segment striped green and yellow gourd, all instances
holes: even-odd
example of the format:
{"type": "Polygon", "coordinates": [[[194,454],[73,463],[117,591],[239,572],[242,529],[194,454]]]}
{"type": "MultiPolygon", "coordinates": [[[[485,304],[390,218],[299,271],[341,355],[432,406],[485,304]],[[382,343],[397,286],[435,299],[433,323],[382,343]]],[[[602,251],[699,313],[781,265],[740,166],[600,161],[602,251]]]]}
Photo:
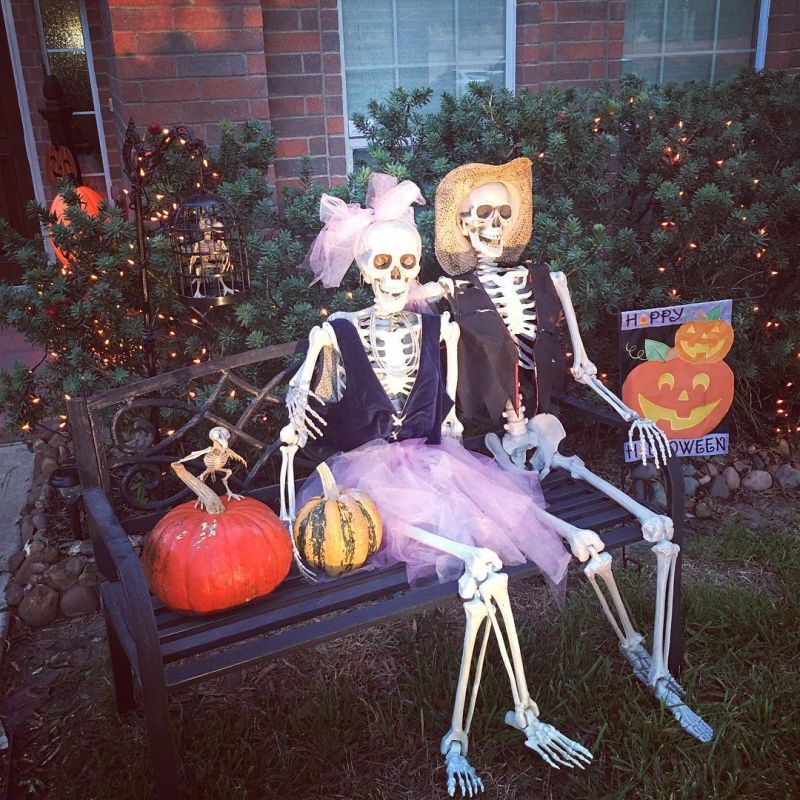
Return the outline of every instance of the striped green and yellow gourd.
{"type": "Polygon", "coordinates": [[[369,496],[361,492],[337,487],[333,474],[324,462],[316,467],[322,481],[323,495],[313,498],[304,504],[297,515],[293,529],[296,546],[301,556],[308,564],[333,576],[347,573],[363,565],[369,557],[377,551],[382,539],[382,523],[375,504],[369,496]]]}

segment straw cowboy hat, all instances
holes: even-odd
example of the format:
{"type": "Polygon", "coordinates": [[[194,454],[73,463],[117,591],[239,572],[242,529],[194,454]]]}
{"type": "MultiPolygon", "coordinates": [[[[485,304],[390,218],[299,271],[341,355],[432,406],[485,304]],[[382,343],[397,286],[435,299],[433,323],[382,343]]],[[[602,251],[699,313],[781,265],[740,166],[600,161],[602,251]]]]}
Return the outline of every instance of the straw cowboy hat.
{"type": "Polygon", "coordinates": [[[477,267],[477,256],[468,239],[461,231],[460,211],[463,203],[473,190],[485,184],[496,182],[504,184],[511,195],[513,211],[501,262],[517,264],[532,234],[532,162],[527,158],[521,157],[502,165],[493,165],[473,163],[460,166],[446,175],[437,188],[435,199],[435,250],[437,259],[443,270],[450,275],[459,275],[477,267]]]}

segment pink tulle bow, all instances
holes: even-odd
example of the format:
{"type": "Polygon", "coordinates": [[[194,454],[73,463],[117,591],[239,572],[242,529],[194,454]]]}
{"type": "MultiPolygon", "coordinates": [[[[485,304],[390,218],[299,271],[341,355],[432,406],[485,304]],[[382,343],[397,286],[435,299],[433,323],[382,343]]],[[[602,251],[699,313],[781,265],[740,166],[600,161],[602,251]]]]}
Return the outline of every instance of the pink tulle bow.
{"type": "Polygon", "coordinates": [[[369,181],[366,199],[367,209],[355,204],[347,204],[341,199],[328,194],[322,194],[320,202],[320,216],[323,226],[305,260],[301,266],[311,270],[315,276],[311,284],[321,281],[326,288],[339,286],[344,275],[354,260],[357,246],[362,235],[371,224],[399,219],[406,219],[413,224],[414,219],[412,203],[424,205],[425,201],[418,186],[408,179],[398,183],[397,178],[381,173],[372,173],[369,181]]]}

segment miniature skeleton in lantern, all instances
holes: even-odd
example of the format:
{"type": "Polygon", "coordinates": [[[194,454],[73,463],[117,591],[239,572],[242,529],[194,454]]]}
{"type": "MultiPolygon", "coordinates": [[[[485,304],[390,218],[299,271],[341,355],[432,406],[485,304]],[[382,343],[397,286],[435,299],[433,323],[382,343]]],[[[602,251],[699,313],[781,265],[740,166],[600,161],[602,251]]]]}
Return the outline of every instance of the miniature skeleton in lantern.
{"type": "Polygon", "coordinates": [[[233,269],[228,249],[220,233],[216,234],[219,238],[214,237],[214,230],[211,226],[205,227],[203,229],[203,239],[195,243],[193,247],[189,265],[190,271],[195,277],[192,282],[195,287],[194,297],[200,298],[206,295],[200,290],[206,283],[208,276],[216,277],[220,291],[223,295],[235,293],[233,289],[225,284],[223,275],[233,269]]]}
{"type": "MultiPolygon", "coordinates": [[[[562,355],[556,332],[557,319],[562,312],[567,322],[573,353],[572,374],[576,381],[591,388],[625,420],[630,422],[629,439],[639,436],[643,460],[649,449],[656,464],[667,461],[668,445],[665,435],[652,421],[641,418],[602,383],[584,348],[565,275],[542,266],[518,263],[533,228],[531,162],[523,157],[502,166],[468,164],[450,172],[440,184],[436,198],[436,250],[441,266],[455,281],[449,300],[461,329],[459,400],[468,416],[506,417],[504,437],[489,433],[485,441],[499,464],[511,472],[531,468],[543,478],[552,468],[566,469],[574,479],[583,479],[632,513],[640,521],[644,540],[653,543],[658,566],[653,655],[645,649],[643,636],[634,630],[611,573],[611,556],[603,552],[603,541],[592,531],[581,531],[582,546],[571,550],[586,566],[585,571],[636,675],[651,687],[687,731],[702,741],[711,740],[712,729],[683,703],[684,692],[668,672],[673,581],[679,547],[671,542],[674,524],[670,518],[652,512],[588,470],[580,458],[563,456],[557,451],[565,432],[556,416],[544,412],[526,420],[519,377],[528,374],[528,384],[542,388],[559,371],[562,355]],[[596,579],[600,578],[610,595],[616,618],[596,579]]],[[[423,287],[429,299],[443,296],[442,281],[423,287]]],[[[554,518],[553,525],[567,538],[572,526],[554,518]]]]}
{"type": "MultiPolygon", "coordinates": [[[[410,203],[423,201],[415,184],[388,179],[390,188],[368,194],[368,210],[322,195],[321,217],[326,224],[310,255],[309,264],[326,286],[336,286],[355,255],[362,276],[375,293],[374,306],[352,313],[338,312],[311,331],[306,359],[290,383],[287,399],[290,423],[282,430],[281,517],[289,522],[295,515],[293,457],[309,438],[343,451],[329,462],[337,483],[368,493],[380,513],[384,529],[384,546],[373,559],[378,566],[404,561],[410,580],[435,570],[441,580],[457,579],[466,615],[466,631],[451,728],[440,743],[446,766],[448,792],[472,796],[484,787],[467,758],[468,738],[489,638],[494,634],[510,683],[513,707],[506,715],[506,723],[523,732],[527,745],[552,766],[582,767],[592,761],[589,751],[539,719],[539,710],[529,691],[502,565],[532,560],[556,583],[563,578],[569,558],[560,536],[579,554],[594,540],[585,540],[581,531],[557,532],[543,506],[536,475],[505,472],[490,459],[467,452],[460,443],[461,426],[452,403],[458,380],[457,348],[460,328],[447,315],[422,315],[406,310],[411,286],[419,272],[421,239],[409,217],[410,203]],[[439,345],[444,345],[446,370],[443,375],[439,345]]],[[[380,185],[387,176],[373,176],[371,186],[380,185]]]]}

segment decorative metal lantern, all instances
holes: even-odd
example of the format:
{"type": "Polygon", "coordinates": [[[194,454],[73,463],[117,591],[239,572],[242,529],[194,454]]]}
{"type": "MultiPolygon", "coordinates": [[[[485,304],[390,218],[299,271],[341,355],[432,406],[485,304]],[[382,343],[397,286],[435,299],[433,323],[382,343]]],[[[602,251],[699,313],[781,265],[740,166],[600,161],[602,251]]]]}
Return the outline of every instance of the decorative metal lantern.
{"type": "Polygon", "coordinates": [[[240,228],[230,207],[222,197],[206,193],[200,193],[187,198],[175,211],[170,222],[170,232],[177,294],[190,305],[208,307],[236,303],[246,298],[250,289],[250,277],[245,246],[240,228]]]}

